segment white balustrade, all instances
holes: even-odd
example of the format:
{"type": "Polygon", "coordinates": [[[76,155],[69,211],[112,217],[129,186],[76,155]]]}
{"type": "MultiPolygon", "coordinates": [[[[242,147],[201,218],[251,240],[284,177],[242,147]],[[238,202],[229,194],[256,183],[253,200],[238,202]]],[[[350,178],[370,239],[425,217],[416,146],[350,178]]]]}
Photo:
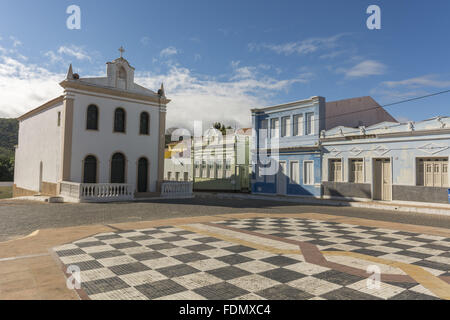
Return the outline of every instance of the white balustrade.
{"type": "Polygon", "coordinates": [[[170,198],[188,198],[193,197],[193,184],[192,182],[188,182],[182,181],[184,182],[172,181],[165,181],[162,183],[161,196],[161,197],[170,198]]]}
{"type": "Polygon", "coordinates": [[[84,184],[68,182],[61,182],[61,195],[69,197],[83,201],[102,202],[115,201],[125,201],[133,199],[133,194],[131,185],[125,184],[114,184],[110,183],[102,184],[84,184]]]}

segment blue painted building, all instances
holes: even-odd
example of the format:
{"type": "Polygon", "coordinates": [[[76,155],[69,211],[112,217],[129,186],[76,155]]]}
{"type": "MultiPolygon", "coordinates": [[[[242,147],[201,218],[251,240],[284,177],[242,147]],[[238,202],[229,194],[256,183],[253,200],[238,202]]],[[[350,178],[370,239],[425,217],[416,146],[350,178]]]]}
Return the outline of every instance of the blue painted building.
{"type": "Polygon", "coordinates": [[[395,119],[370,97],[360,97],[330,102],[326,102],[324,97],[315,96],[308,99],[264,108],[252,109],[252,125],[253,129],[252,146],[252,162],[253,168],[251,193],[296,196],[306,196],[321,197],[323,193],[322,184],[322,168],[323,150],[320,139],[320,132],[339,126],[355,127],[362,126],[369,126],[383,122],[397,123],[395,119]]]}
{"type": "Polygon", "coordinates": [[[321,152],[319,142],[319,132],[325,129],[325,98],[316,96],[308,99],[270,107],[252,110],[253,141],[252,146],[252,162],[253,166],[252,183],[252,193],[305,196],[321,196],[321,152]]]}

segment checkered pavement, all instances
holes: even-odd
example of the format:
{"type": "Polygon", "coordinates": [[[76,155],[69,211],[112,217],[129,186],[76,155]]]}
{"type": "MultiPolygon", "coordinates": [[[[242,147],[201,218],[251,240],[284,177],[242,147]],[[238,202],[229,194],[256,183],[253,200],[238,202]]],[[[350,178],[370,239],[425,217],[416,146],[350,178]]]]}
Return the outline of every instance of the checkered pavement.
{"type": "MultiPolygon", "coordinates": [[[[195,299],[221,300],[238,299],[268,299],[272,300],[303,299],[437,299],[435,295],[418,283],[381,283],[381,289],[368,289],[364,278],[306,262],[301,254],[279,255],[170,226],[142,230],[122,231],[100,234],[58,247],[54,250],[64,266],[77,265],[81,271],[82,289],[90,299],[195,299]]],[[[215,224],[316,244],[320,250],[346,250],[408,263],[420,266],[436,275],[448,275],[450,268],[450,238],[417,234],[392,230],[321,221],[290,218],[255,218],[222,221],[215,224]]]]}

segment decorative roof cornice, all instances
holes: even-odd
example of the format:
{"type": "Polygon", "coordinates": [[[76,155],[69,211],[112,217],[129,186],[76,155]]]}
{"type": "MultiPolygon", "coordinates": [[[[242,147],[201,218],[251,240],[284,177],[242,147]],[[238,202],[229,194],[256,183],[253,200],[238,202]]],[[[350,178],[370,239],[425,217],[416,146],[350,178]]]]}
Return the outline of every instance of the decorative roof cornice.
{"type": "Polygon", "coordinates": [[[168,104],[171,100],[159,95],[146,95],[138,93],[125,91],[112,88],[105,87],[83,83],[79,81],[72,81],[64,80],[59,84],[65,89],[75,89],[92,92],[105,94],[119,97],[140,100],[144,101],[164,104],[168,104]]]}

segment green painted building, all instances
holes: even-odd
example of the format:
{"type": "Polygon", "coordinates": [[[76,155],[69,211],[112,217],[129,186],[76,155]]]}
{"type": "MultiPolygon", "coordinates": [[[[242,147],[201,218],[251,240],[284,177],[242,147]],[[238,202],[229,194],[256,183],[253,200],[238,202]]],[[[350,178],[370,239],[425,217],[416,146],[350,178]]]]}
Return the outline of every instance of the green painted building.
{"type": "Polygon", "coordinates": [[[226,135],[222,135],[219,130],[210,129],[205,136],[200,139],[194,140],[192,152],[193,166],[194,191],[215,191],[246,192],[250,191],[251,162],[250,157],[250,151],[251,129],[240,129],[226,135]]]}

